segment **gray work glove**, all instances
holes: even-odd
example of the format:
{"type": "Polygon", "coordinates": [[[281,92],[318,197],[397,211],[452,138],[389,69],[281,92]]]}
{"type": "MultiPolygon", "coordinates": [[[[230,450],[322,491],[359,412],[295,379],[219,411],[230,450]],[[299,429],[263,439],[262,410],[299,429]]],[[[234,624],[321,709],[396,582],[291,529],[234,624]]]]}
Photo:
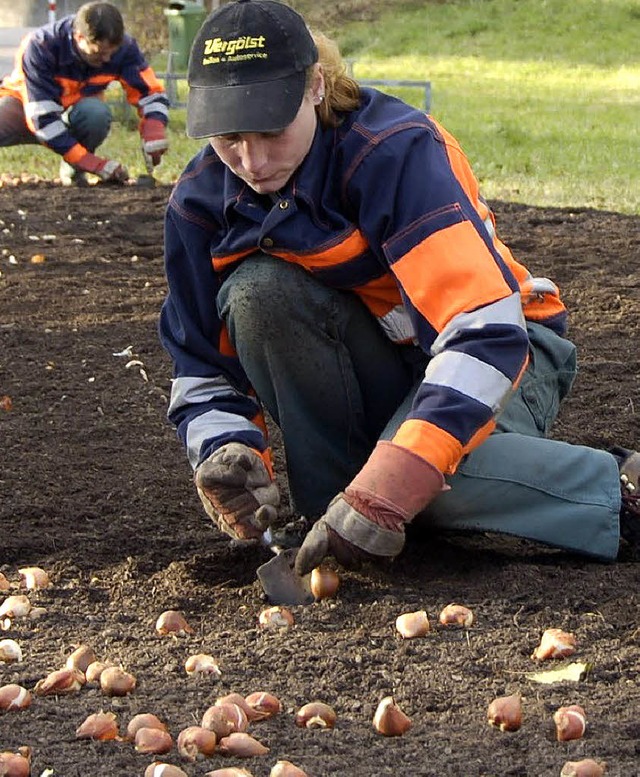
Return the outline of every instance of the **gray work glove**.
{"type": "Polygon", "coordinates": [[[266,528],[270,519],[275,519],[280,498],[278,489],[260,455],[254,450],[240,443],[228,443],[217,450],[198,466],[195,472],[195,481],[198,493],[206,511],[220,530],[236,540],[246,541],[259,539],[266,528]]]}

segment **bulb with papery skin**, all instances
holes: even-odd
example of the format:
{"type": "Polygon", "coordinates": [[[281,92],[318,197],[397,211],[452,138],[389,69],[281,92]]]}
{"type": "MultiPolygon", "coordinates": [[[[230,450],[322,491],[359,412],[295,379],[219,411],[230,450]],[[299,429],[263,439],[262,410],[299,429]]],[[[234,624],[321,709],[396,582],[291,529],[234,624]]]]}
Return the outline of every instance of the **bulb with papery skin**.
{"type": "Polygon", "coordinates": [[[269,777],[310,777],[306,772],[289,761],[285,760],[279,760],[272,768],[269,774],[269,777]]]}
{"type": "Polygon", "coordinates": [[[462,605],[456,604],[449,604],[442,609],[439,616],[439,622],[444,626],[454,626],[468,628],[473,624],[474,618],[473,612],[468,608],[462,605]]]}
{"type": "Polygon", "coordinates": [[[76,730],[76,738],[82,739],[85,738],[101,741],[106,741],[115,740],[118,736],[118,726],[116,716],[113,712],[100,712],[89,715],[76,730]]]}
{"type": "Polygon", "coordinates": [[[147,767],[144,773],[144,777],[188,777],[187,773],[178,767],[171,764],[155,761],[147,767]]]}
{"type": "Polygon", "coordinates": [[[522,720],[522,709],[520,696],[516,694],[500,697],[495,699],[488,705],[487,716],[489,724],[500,729],[502,731],[515,731],[520,728],[522,720]]]}
{"type": "Polygon", "coordinates": [[[215,704],[219,706],[226,704],[234,704],[241,708],[246,716],[248,721],[256,720],[258,717],[254,710],[249,706],[244,696],[235,692],[233,692],[228,694],[221,696],[216,699],[215,704]]]}
{"type": "Polygon", "coordinates": [[[27,746],[18,748],[17,752],[5,751],[0,753],[0,774],[4,777],[29,777],[31,770],[31,749],[27,746]]]}
{"type": "Polygon", "coordinates": [[[340,586],[340,579],[337,573],[331,568],[322,566],[313,569],[310,576],[310,589],[312,594],[316,600],[321,600],[327,598],[334,598],[340,586]]]}
{"type": "Polygon", "coordinates": [[[85,677],[83,673],[76,669],[68,669],[67,668],[54,671],[36,683],[34,690],[35,695],[39,696],[56,695],[67,695],[75,693],[79,691],[85,683],[85,677]]]}
{"type": "Polygon", "coordinates": [[[31,609],[31,603],[29,599],[26,595],[11,595],[4,600],[0,606],[0,618],[5,618],[12,620],[26,617],[31,609]]]}
{"type": "Polygon", "coordinates": [[[118,667],[108,667],[101,672],[99,682],[103,693],[108,696],[125,696],[132,692],[136,686],[136,679],[133,675],[118,667]]]}
{"type": "Polygon", "coordinates": [[[32,699],[32,695],[29,690],[17,684],[8,684],[0,687],[0,710],[7,711],[17,711],[26,709],[31,705],[32,699]]]}
{"type": "Polygon", "coordinates": [[[318,701],[312,701],[299,708],[295,716],[295,722],[298,727],[315,728],[334,728],[337,719],[334,709],[325,703],[318,701]]]}
{"type": "Polygon", "coordinates": [[[187,674],[192,675],[196,674],[211,675],[218,677],[222,674],[220,669],[213,656],[206,654],[195,654],[188,657],[185,662],[185,670],[187,674]]]}
{"type": "Polygon", "coordinates": [[[549,628],[542,635],[540,643],[533,653],[532,658],[538,660],[543,660],[563,658],[572,655],[576,650],[576,639],[575,635],[557,628],[549,628]]]}
{"type": "Polygon", "coordinates": [[[217,769],[205,773],[204,777],[253,777],[253,774],[248,770],[238,767],[226,767],[217,769]]]}
{"type": "Polygon", "coordinates": [[[217,739],[216,734],[212,731],[203,727],[197,726],[191,726],[180,731],[177,740],[177,745],[178,751],[183,758],[193,762],[199,759],[210,757],[216,750],[217,739]]]}
{"type": "Polygon", "coordinates": [[[384,736],[401,736],[411,727],[412,723],[410,719],[400,708],[395,702],[392,696],[387,696],[379,704],[374,715],[373,722],[374,729],[384,736]]]}
{"type": "Polygon", "coordinates": [[[282,711],[282,704],[278,698],[271,693],[258,691],[250,694],[245,698],[247,705],[254,712],[251,719],[256,720],[266,719],[276,715],[282,711]]]}
{"type": "Polygon", "coordinates": [[[259,615],[259,625],[264,628],[286,628],[294,625],[294,618],[292,614],[287,608],[279,606],[276,606],[263,609],[259,615]]]}
{"type": "Polygon", "coordinates": [[[406,639],[425,636],[430,630],[430,625],[426,611],[420,610],[421,611],[410,612],[402,614],[396,618],[396,629],[401,636],[406,639]]]}
{"type": "Polygon", "coordinates": [[[557,741],[569,741],[582,738],[586,727],[586,717],[584,709],[578,705],[569,705],[571,706],[560,707],[554,714],[553,718],[556,728],[556,735],[557,741]]]}
{"type": "Polygon", "coordinates": [[[246,757],[248,758],[263,755],[269,752],[269,748],[264,745],[249,734],[244,732],[235,732],[221,739],[218,745],[218,750],[219,754],[242,758],[246,757]]]}
{"type": "Polygon", "coordinates": [[[167,732],[169,731],[165,723],[160,720],[157,716],[151,713],[138,713],[130,720],[127,726],[125,739],[128,741],[134,741],[137,731],[142,728],[155,728],[167,732]]]}
{"type": "Polygon", "coordinates": [[[21,576],[21,582],[23,586],[30,590],[41,589],[48,587],[50,583],[49,575],[40,567],[28,567],[17,570],[21,576]]]}
{"type": "Polygon", "coordinates": [[[170,751],[173,746],[173,740],[169,733],[165,730],[154,728],[141,728],[136,731],[134,741],[134,745],[137,752],[148,754],[164,754],[170,751]]]}
{"type": "Polygon", "coordinates": [[[20,645],[13,639],[0,640],[0,662],[5,663],[18,663],[22,661],[23,655],[20,645]]]}
{"type": "Polygon", "coordinates": [[[155,628],[157,633],[162,636],[169,635],[177,635],[194,634],[195,630],[189,625],[184,616],[180,611],[172,610],[162,612],[156,622],[155,628]]]}
{"type": "Polygon", "coordinates": [[[606,764],[603,762],[597,762],[592,759],[583,759],[578,761],[567,761],[562,768],[560,773],[560,777],[602,777],[606,770],[606,764]]]}
{"type": "Polygon", "coordinates": [[[10,590],[11,586],[10,582],[2,572],[0,572],[0,591],[5,591],[10,590]]]}
{"type": "Polygon", "coordinates": [[[96,661],[96,657],[95,653],[91,647],[87,645],[80,645],[67,657],[65,664],[66,668],[77,669],[84,673],[85,673],[90,665],[96,661]]]}

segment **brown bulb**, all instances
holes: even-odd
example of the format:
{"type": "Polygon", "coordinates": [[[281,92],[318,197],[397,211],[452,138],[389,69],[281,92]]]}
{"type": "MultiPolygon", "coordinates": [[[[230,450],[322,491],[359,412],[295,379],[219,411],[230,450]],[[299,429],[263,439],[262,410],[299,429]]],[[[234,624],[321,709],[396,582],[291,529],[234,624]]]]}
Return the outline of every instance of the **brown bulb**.
{"type": "Polygon", "coordinates": [[[520,728],[522,720],[522,714],[521,699],[519,695],[515,694],[507,696],[499,697],[493,700],[488,706],[487,715],[489,724],[498,728],[502,731],[515,731],[520,728]]]}
{"type": "Polygon", "coordinates": [[[411,727],[412,723],[409,717],[405,715],[395,702],[392,696],[387,696],[379,704],[374,715],[373,722],[373,726],[377,731],[385,736],[401,736],[411,727]]]}

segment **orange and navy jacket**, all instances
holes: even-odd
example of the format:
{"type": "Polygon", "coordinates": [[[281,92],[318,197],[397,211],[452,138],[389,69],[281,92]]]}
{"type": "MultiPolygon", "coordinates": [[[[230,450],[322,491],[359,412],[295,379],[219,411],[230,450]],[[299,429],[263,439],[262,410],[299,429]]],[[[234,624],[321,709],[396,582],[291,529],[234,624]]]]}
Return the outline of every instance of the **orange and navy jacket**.
{"type": "Polygon", "coordinates": [[[80,57],[73,39],[73,16],[68,16],[56,22],[37,29],[24,38],[17,53],[13,72],[0,82],[0,96],[13,96],[23,103],[27,125],[40,142],[64,157],[67,162],[74,164],[88,151],[72,137],[62,119],[63,112],[82,99],[88,97],[103,98],[106,87],[115,80],[121,83],[129,103],[136,107],[140,119],[155,118],[167,124],[169,103],[163,88],[144,58],[135,40],[128,35],[108,63],[95,67],[90,66],[80,57]]]}
{"type": "Polygon", "coordinates": [[[216,289],[243,258],[259,250],[303,267],[327,286],[357,293],[392,342],[415,342],[431,357],[411,410],[392,441],[411,450],[447,474],[494,429],[496,419],[528,363],[527,319],[565,333],[566,313],[555,285],[545,278],[533,278],[497,237],[493,215],[479,193],[476,180],[457,141],[431,117],[375,90],[363,89],[361,107],[345,116],[339,128],[317,129],[308,155],[273,204],[257,194],[227,168],[208,145],[189,164],[173,191],[166,212],[165,237],[168,292],[160,317],[160,338],[175,363],[169,418],[177,427],[193,468],[224,443],[237,440],[268,455],[268,446],[259,402],[231,346],[227,332],[216,311],[216,289]]]}

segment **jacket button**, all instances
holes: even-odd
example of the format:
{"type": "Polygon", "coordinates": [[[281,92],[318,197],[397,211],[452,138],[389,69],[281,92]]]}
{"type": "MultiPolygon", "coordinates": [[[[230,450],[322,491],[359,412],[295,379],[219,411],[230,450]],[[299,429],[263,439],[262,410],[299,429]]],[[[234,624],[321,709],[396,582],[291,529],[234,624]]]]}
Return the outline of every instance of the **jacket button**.
{"type": "Polygon", "coordinates": [[[262,240],[262,246],[269,248],[274,246],[274,242],[272,239],[267,237],[262,240]]]}
{"type": "Polygon", "coordinates": [[[289,202],[286,200],[280,200],[278,204],[279,208],[282,210],[287,210],[289,206],[289,202]]]}

